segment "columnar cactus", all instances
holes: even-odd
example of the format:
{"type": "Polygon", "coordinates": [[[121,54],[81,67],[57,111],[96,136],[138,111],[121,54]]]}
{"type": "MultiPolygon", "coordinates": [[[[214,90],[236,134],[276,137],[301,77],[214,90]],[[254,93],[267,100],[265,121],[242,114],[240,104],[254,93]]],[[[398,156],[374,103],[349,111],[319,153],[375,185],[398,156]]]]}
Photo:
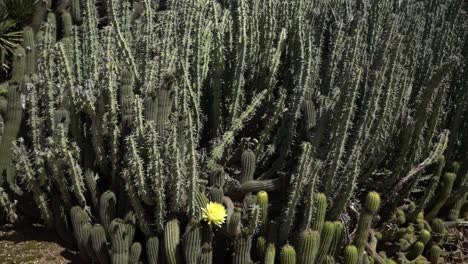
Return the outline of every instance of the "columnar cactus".
{"type": "Polygon", "coordinates": [[[129,250],[130,246],[128,240],[128,236],[127,227],[124,221],[121,219],[115,218],[117,219],[112,220],[109,231],[110,232],[111,250],[111,263],[122,264],[129,263],[129,250]]]}
{"type": "Polygon", "coordinates": [[[365,246],[368,240],[369,232],[373,218],[373,214],[376,213],[379,208],[380,204],[380,195],[375,192],[370,192],[366,198],[364,207],[359,217],[356,234],[353,240],[353,244],[358,250],[358,260],[361,261],[363,256],[365,246]]]}
{"type": "Polygon", "coordinates": [[[318,251],[320,246],[320,234],[318,231],[306,230],[301,233],[299,238],[298,257],[298,263],[313,263],[317,256],[318,251]]]}
{"type": "Polygon", "coordinates": [[[110,263],[110,259],[109,252],[107,246],[106,232],[102,225],[98,224],[95,224],[92,228],[90,232],[91,245],[94,252],[95,253],[99,263],[104,264],[108,264],[110,263]]]}
{"type": "Polygon", "coordinates": [[[146,252],[147,260],[149,264],[157,264],[158,262],[159,244],[159,240],[157,236],[152,236],[147,239],[146,244],[145,250],[146,252]]]}
{"type": "Polygon", "coordinates": [[[296,262],[296,252],[293,246],[286,244],[281,248],[280,255],[280,264],[295,264],[296,262]]]}
{"type": "Polygon", "coordinates": [[[327,253],[329,250],[332,243],[335,231],[335,227],[334,223],[330,222],[326,221],[328,222],[325,222],[320,234],[320,247],[319,245],[318,253],[315,259],[315,263],[321,263],[327,260],[327,253]]]}
{"type": "Polygon", "coordinates": [[[357,264],[358,262],[358,252],[357,248],[353,245],[349,245],[345,248],[344,255],[344,264],[357,264]]]}
{"type": "Polygon", "coordinates": [[[430,221],[436,217],[439,212],[439,211],[448,199],[452,190],[453,185],[456,178],[456,174],[452,173],[445,173],[441,180],[441,184],[440,187],[439,192],[434,203],[427,214],[426,213],[426,218],[429,222],[430,221]]]}
{"type": "Polygon", "coordinates": [[[165,224],[164,231],[164,251],[167,264],[176,264],[180,263],[180,252],[179,254],[180,247],[180,232],[179,221],[176,219],[171,219],[165,224]]]}
{"type": "Polygon", "coordinates": [[[194,264],[198,263],[198,259],[200,255],[201,251],[201,243],[202,241],[200,228],[198,223],[196,222],[190,222],[186,228],[186,230],[183,236],[184,242],[184,251],[185,259],[186,263],[194,263],[194,264]]]}

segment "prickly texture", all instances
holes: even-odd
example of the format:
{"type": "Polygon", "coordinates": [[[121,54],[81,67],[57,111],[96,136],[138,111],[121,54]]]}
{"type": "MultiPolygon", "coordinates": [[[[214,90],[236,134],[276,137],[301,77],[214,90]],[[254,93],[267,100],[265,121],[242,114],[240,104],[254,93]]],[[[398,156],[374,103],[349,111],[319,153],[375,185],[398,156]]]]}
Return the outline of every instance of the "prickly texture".
{"type": "Polygon", "coordinates": [[[129,264],[129,251],[130,245],[129,247],[127,228],[125,222],[121,219],[117,218],[111,221],[110,228],[111,254],[111,263],[120,264],[129,264]]]}
{"type": "Polygon", "coordinates": [[[368,240],[369,232],[372,222],[373,218],[373,214],[377,211],[380,205],[380,197],[378,193],[374,192],[370,192],[366,198],[365,205],[360,214],[357,226],[357,230],[355,236],[353,240],[353,244],[358,250],[358,258],[360,262],[363,256],[364,250],[368,240]]]}
{"type": "Polygon", "coordinates": [[[341,252],[341,248],[343,240],[344,232],[344,227],[342,223],[338,221],[333,221],[334,226],[334,230],[333,239],[328,252],[328,255],[333,256],[337,260],[341,252]]]}
{"type": "Polygon", "coordinates": [[[321,244],[320,242],[321,238],[320,239],[320,234],[318,231],[306,230],[301,233],[299,238],[298,255],[298,263],[313,263],[317,256],[318,251],[321,244]]]}
{"type": "Polygon", "coordinates": [[[286,244],[281,248],[280,255],[280,264],[295,264],[296,262],[296,252],[293,246],[286,244]]]}
{"type": "Polygon", "coordinates": [[[79,206],[71,207],[70,214],[71,222],[73,227],[73,231],[79,251],[81,257],[83,261],[91,261],[91,257],[88,253],[86,249],[86,242],[87,244],[85,233],[83,229],[85,225],[91,223],[89,217],[85,211],[79,206]]]}
{"type": "Polygon", "coordinates": [[[185,262],[190,264],[194,264],[198,263],[198,259],[200,255],[202,238],[201,237],[201,233],[199,224],[195,222],[191,222],[186,228],[186,230],[183,236],[184,244],[184,248],[185,262]]]}
{"type": "Polygon", "coordinates": [[[441,180],[441,181],[438,192],[435,198],[436,198],[435,202],[434,203],[427,214],[425,216],[428,221],[430,221],[436,217],[442,207],[448,199],[452,190],[454,182],[457,176],[453,173],[445,173],[441,180]]]}
{"type": "Polygon", "coordinates": [[[110,238],[111,229],[110,231],[110,229],[112,220],[115,218],[116,214],[116,210],[117,202],[115,194],[111,191],[105,191],[101,196],[99,206],[99,217],[102,225],[106,231],[108,237],[110,238]]]}
{"type": "Polygon", "coordinates": [[[256,162],[256,158],[254,153],[252,150],[248,149],[242,153],[241,158],[241,167],[242,167],[240,179],[241,184],[249,181],[253,180],[253,176],[255,171],[256,162]]]}
{"type": "Polygon", "coordinates": [[[91,245],[94,252],[99,262],[100,263],[105,264],[109,264],[110,262],[109,249],[108,251],[106,233],[102,225],[96,224],[92,227],[90,233],[91,245]]]}
{"type": "Polygon", "coordinates": [[[251,258],[250,254],[252,243],[252,236],[247,236],[241,235],[240,237],[236,238],[233,242],[232,264],[246,264],[251,262],[251,258]]]}
{"type": "Polygon", "coordinates": [[[327,199],[324,193],[319,193],[317,194],[316,195],[315,202],[314,204],[316,209],[315,211],[315,215],[311,225],[311,229],[313,230],[317,230],[321,231],[325,221],[325,217],[327,205],[327,199]]]}
{"type": "Polygon", "coordinates": [[[437,245],[433,245],[430,250],[429,253],[429,260],[431,264],[438,264],[439,262],[439,260],[443,250],[437,245]]]}
{"type": "Polygon", "coordinates": [[[344,264],[357,264],[358,262],[358,252],[357,248],[353,245],[349,245],[345,248],[344,255],[344,264]]]}
{"type": "Polygon", "coordinates": [[[406,252],[406,258],[409,260],[413,260],[420,256],[423,252],[424,248],[424,244],[423,243],[418,241],[411,245],[411,246],[409,250],[407,254],[406,252]]]}
{"type": "Polygon", "coordinates": [[[264,263],[267,264],[274,264],[275,262],[276,249],[274,244],[269,244],[266,249],[264,263]]]}
{"type": "Polygon", "coordinates": [[[135,264],[139,263],[140,256],[142,251],[142,247],[140,243],[138,242],[134,242],[136,243],[132,243],[132,244],[129,251],[128,263],[131,264],[135,264]]]}
{"type": "Polygon", "coordinates": [[[159,244],[159,240],[157,236],[152,236],[147,239],[146,244],[145,250],[146,252],[146,257],[149,264],[157,264],[158,262],[159,244]]]}
{"type": "Polygon", "coordinates": [[[325,222],[320,234],[320,245],[318,251],[318,253],[315,259],[316,264],[317,263],[321,263],[325,261],[326,261],[327,256],[327,252],[328,252],[332,243],[335,231],[335,227],[334,223],[330,222],[326,221],[328,222],[325,222]]]}
{"type": "Polygon", "coordinates": [[[176,219],[171,219],[165,224],[164,231],[164,251],[166,262],[169,264],[176,264],[180,263],[180,252],[179,254],[180,248],[180,232],[179,221],[176,219]]]}

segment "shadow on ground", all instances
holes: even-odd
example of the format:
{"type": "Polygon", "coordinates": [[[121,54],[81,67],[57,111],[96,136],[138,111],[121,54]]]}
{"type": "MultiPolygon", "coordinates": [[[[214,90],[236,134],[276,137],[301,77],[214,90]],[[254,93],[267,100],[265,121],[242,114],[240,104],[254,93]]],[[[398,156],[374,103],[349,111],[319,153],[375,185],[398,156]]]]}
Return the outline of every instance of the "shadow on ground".
{"type": "Polygon", "coordinates": [[[80,264],[82,263],[77,252],[69,249],[71,246],[66,244],[62,241],[52,232],[40,225],[5,225],[0,228],[0,263],[4,264],[37,263],[43,264],[50,263],[67,263],[80,264]]]}

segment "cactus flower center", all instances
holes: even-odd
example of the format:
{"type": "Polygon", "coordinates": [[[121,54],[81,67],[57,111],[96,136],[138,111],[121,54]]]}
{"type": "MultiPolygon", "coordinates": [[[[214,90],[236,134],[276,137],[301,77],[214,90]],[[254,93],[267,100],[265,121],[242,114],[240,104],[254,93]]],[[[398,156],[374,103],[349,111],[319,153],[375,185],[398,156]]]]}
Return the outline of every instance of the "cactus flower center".
{"type": "Polygon", "coordinates": [[[209,225],[214,224],[218,226],[221,226],[225,221],[227,214],[225,207],[222,204],[214,202],[209,202],[206,207],[202,209],[203,213],[202,215],[204,220],[208,222],[209,225]]]}

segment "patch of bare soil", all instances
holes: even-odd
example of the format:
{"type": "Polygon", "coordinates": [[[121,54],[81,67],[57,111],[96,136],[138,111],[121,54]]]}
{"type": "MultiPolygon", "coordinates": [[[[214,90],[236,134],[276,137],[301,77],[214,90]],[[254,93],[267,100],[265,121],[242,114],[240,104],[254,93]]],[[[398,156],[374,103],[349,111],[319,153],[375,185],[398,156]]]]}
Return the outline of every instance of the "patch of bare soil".
{"type": "Polygon", "coordinates": [[[7,264],[56,264],[69,263],[78,264],[82,263],[79,258],[78,253],[66,248],[56,235],[40,225],[22,225],[20,226],[6,225],[1,227],[0,228],[0,264],[7,264]]]}

